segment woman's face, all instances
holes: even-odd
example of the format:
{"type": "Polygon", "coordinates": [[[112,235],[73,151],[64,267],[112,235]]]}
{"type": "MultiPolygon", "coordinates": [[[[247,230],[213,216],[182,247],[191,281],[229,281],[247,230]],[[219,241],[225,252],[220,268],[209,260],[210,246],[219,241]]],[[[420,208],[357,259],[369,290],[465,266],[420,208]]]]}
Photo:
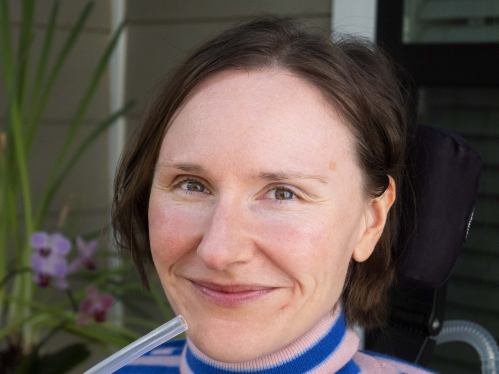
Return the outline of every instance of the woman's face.
{"type": "Polygon", "coordinates": [[[245,361],[280,349],[306,332],[335,305],[340,296],[350,259],[370,255],[378,236],[366,236],[367,206],[361,196],[361,172],[354,160],[352,136],[317,90],[288,71],[281,69],[257,72],[225,71],[210,78],[200,86],[176,113],[164,138],[154,176],[149,205],[149,231],[152,257],[168,299],[175,312],[184,316],[189,326],[187,335],[202,352],[214,359],[227,362],[245,361]]]}

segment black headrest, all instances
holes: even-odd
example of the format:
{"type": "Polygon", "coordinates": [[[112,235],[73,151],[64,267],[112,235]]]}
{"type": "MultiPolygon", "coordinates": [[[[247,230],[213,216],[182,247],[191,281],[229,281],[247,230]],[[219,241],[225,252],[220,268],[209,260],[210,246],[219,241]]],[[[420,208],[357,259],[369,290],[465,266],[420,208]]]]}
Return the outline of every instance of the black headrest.
{"type": "Polygon", "coordinates": [[[398,241],[400,253],[398,260],[399,272],[398,283],[401,288],[437,288],[447,281],[455,264],[463,243],[466,239],[473,215],[479,188],[482,160],[480,156],[461,136],[448,131],[420,125],[417,129],[413,151],[414,163],[413,185],[416,203],[416,214],[405,214],[405,221],[401,228],[398,241]]]}

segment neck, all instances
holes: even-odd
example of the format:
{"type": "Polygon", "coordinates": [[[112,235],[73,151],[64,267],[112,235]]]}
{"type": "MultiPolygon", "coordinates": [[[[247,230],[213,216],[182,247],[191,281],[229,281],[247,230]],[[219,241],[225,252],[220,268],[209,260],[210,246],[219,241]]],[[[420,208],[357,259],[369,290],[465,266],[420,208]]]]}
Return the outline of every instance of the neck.
{"type": "Polygon", "coordinates": [[[180,370],[182,374],[200,373],[219,374],[236,373],[240,374],[261,372],[266,374],[281,373],[335,373],[349,363],[358,348],[359,338],[353,330],[347,328],[344,312],[339,303],[334,313],[329,312],[318,321],[310,330],[288,345],[276,351],[245,362],[229,363],[214,360],[204,354],[187,338],[187,343],[182,354],[180,370]]]}

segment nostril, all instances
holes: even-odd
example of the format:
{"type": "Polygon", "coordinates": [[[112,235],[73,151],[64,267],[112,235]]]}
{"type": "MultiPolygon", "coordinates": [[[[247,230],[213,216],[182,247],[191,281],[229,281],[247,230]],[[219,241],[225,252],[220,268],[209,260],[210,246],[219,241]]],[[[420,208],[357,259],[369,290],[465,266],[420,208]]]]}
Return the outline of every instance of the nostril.
{"type": "Polygon", "coordinates": [[[198,254],[201,258],[206,267],[211,270],[215,270],[220,271],[224,269],[229,263],[230,265],[230,260],[227,256],[223,256],[219,254],[209,253],[209,251],[203,250],[199,251],[198,249],[198,254]]]}

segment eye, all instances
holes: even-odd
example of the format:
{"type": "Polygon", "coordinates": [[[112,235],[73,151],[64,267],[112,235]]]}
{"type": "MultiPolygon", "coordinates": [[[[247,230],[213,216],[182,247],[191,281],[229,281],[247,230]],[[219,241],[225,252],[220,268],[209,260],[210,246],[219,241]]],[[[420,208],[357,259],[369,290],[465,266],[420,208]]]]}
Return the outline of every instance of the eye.
{"type": "MultiPolygon", "coordinates": [[[[174,187],[177,188],[184,184],[186,184],[186,189],[180,189],[185,193],[190,194],[194,194],[198,192],[204,192],[206,188],[204,186],[199,180],[192,178],[184,178],[175,183],[174,187]]],[[[211,191],[206,193],[211,194],[211,191]]]]}
{"type": "MultiPolygon", "coordinates": [[[[212,194],[206,188],[200,180],[190,177],[181,179],[174,184],[173,188],[178,188],[185,184],[187,188],[181,188],[182,193],[191,194],[202,193],[206,190],[208,194],[212,194]]],[[[277,186],[267,191],[265,195],[268,195],[270,192],[275,191],[272,196],[276,199],[271,199],[272,203],[276,203],[280,204],[287,203],[291,200],[295,200],[300,199],[295,193],[294,191],[284,186],[277,186]],[[293,195],[297,197],[297,199],[293,199],[293,195]]]]}
{"type": "Polygon", "coordinates": [[[291,197],[295,196],[299,199],[297,195],[290,189],[283,186],[278,186],[273,188],[266,193],[266,195],[273,191],[276,191],[271,195],[276,199],[272,199],[272,203],[285,204],[289,202],[287,201],[293,200],[297,200],[291,197]]]}

